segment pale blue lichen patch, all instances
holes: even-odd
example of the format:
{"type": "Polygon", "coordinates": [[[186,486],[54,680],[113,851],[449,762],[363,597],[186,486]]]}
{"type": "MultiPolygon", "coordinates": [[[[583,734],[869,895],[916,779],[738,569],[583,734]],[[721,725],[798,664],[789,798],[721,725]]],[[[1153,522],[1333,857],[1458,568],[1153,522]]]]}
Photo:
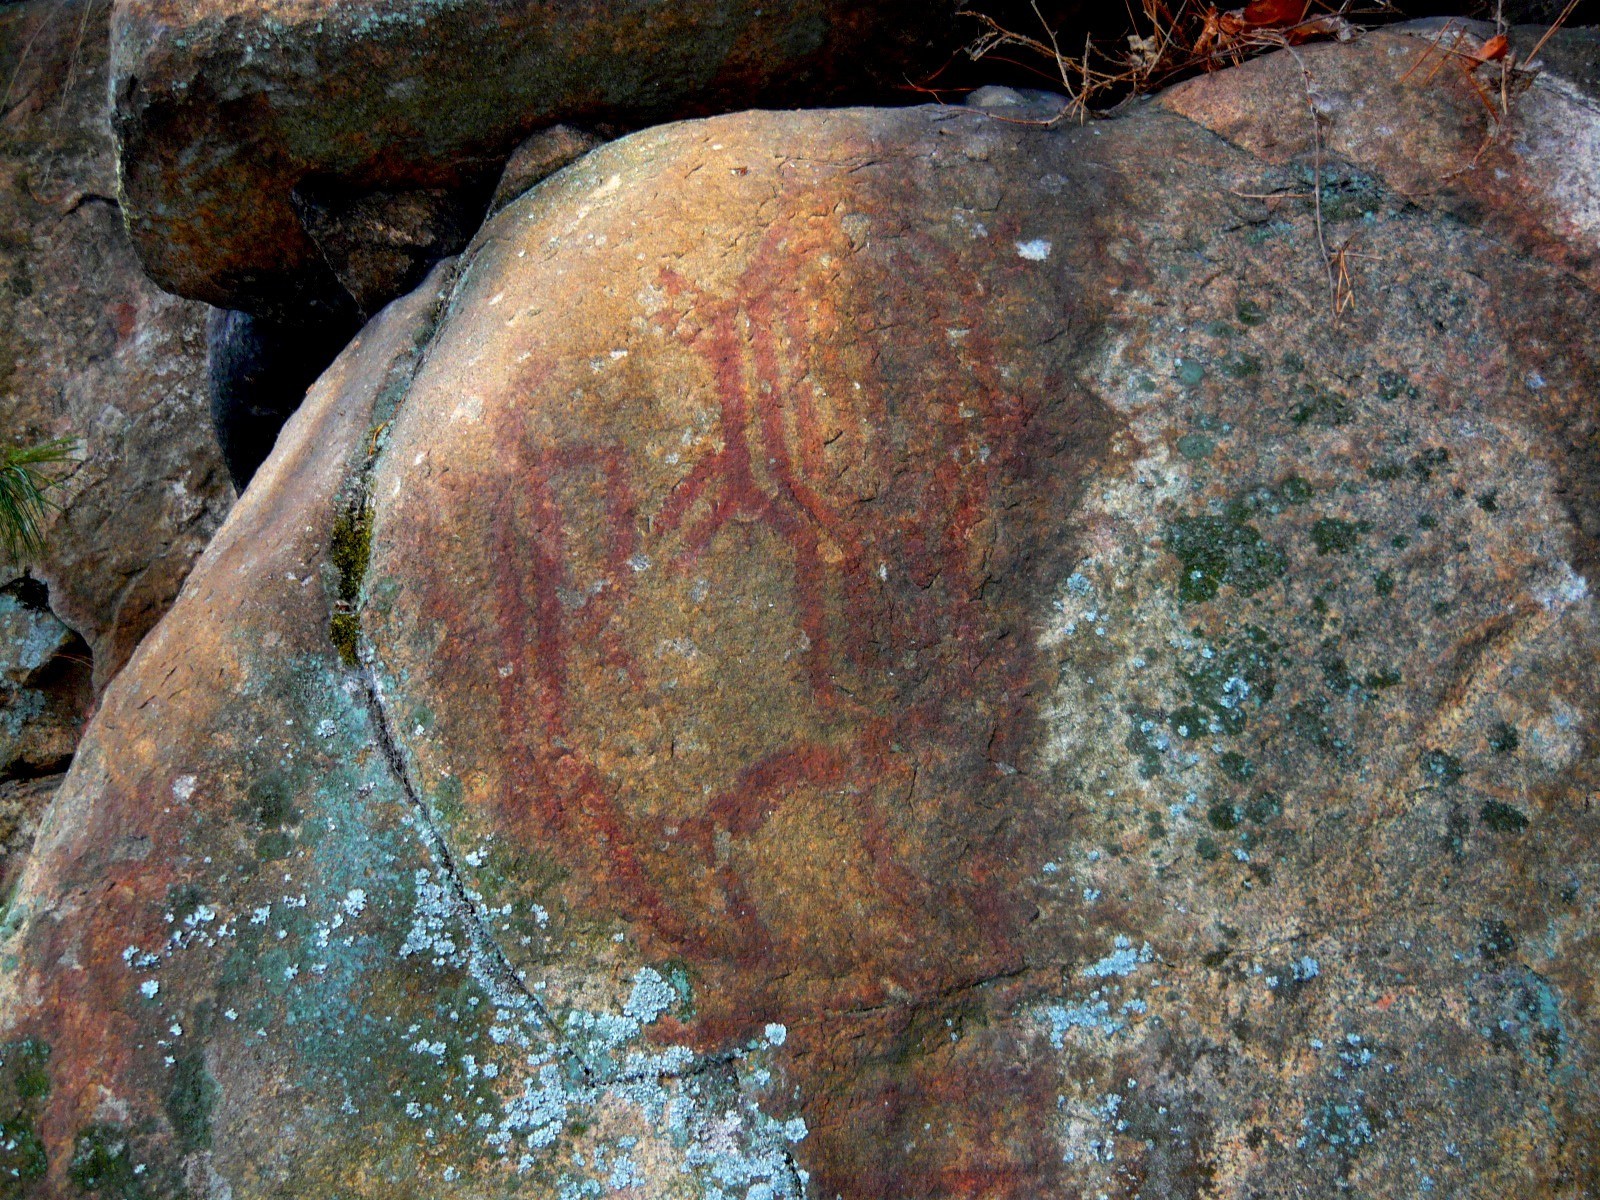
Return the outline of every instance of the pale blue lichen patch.
{"type": "Polygon", "coordinates": [[[666,978],[652,968],[646,967],[640,969],[635,978],[632,990],[623,1010],[625,1016],[636,1021],[641,1025],[648,1025],[675,1006],[679,995],[666,978]]]}
{"type": "Polygon", "coordinates": [[[1112,952],[1099,960],[1082,968],[1079,973],[1085,977],[1102,978],[1131,975],[1139,966],[1153,961],[1153,952],[1147,942],[1136,950],[1127,935],[1117,935],[1112,952]]]}

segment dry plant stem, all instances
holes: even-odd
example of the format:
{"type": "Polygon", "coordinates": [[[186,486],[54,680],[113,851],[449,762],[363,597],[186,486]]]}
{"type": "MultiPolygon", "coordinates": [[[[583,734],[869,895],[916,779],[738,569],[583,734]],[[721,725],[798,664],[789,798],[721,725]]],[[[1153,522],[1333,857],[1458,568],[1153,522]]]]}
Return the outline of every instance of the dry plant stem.
{"type": "MultiPolygon", "coordinates": [[[[1056,63],[1064,87],[1071,96],[1071,83],[1067,73],[1067,59],[1061,54],[1055,32],[1049,25],[1039,8],[1037,0],[1031,0],[1030,5],[1049,39],[1050,43],[1051,53],[1056,63]]],[[[1087,79],[1087,61],[1085,61],[1085,75],[1087,79]]]]}
{"type": "Polygon", "coordinates": [[[49,195],[51,178],[61,158],[60,133],[61,123],[66,111],[74,78],[79,62],[88,21],[98,0],[87,0],[80,18],[66,73],[60,87],[59,100],[51,128],[51,140],[55,147],[38,188],[29,187],[30,192],[42,203],[53,203],[40,197],[49,195]]]}
{"type": "MultiPolygon", "coordinates": [[[[1475,73],[1490,61],[1481,54],[1466,54],[1457,49],[1465,33],[1460,33],[1448,49],[1443,46],[1443,40],[1451,28],[1450,24],[1430,43],[1402,78],[1402,83],[1436,52],[1440,53],[1440,65],[1429,75],[1429,81],[1438,74],[1439,68],[1452,57],[1462,60],[1463,73],[1485,107],[1490,119],[1483,142],[1465,165],[1443,176],[1443,181],[1448,182],[1476,168],[1490,147],[1509,135],[1514,102],[1537,76],[1538,68],[1533,65],[1538,55],[1576,10],[1580,0],[1568,0],[1567,5],[1524,58],[1508,53],[1494,61],[1499,69],[1499,104],[1497,108],[1475,73]]],[[[1506,29],[1503,18],[1497,13],[1497,30],[1506,29]]]]}
{"type": "MultiPolygon", "coordinates": [[[[1322,259],[1336,319],[1348,305],[1343,301],[1333,258],[1327,246],[1321,196],[1323,147],[1320,115],[1317,110],[1314,95],[1314,84],[1306,63],[1293,46],[1285,45],[1301,72],[1307,105],[1313,127],[1313,203],[1317,243],[1322,259]]],[[[1349,277],[1346,270],[1343,278],[1348,282],[1349,277]]]]}

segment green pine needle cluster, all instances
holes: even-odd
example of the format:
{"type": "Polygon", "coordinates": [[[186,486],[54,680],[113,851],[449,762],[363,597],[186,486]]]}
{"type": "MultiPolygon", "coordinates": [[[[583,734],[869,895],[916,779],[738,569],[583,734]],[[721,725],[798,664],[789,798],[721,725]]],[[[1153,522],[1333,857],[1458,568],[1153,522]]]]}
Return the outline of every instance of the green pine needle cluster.
{"type": "Polygon", "coordinates": [[[57,507],[50,494],[61,480],[47,468],[74,461],[76,439],[58,438],[31,446],[0,447],[0,546],[11,561],[18,563],[38,556],[43,549],[40,525],[48,510],[57,507]]]}

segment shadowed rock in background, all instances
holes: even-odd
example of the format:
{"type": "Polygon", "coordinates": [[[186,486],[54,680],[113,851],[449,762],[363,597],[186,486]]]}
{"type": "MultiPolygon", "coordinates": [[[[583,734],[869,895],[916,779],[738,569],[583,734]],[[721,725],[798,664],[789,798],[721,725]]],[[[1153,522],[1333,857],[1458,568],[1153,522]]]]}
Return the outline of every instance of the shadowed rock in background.
{"type": "MultiPolygon", "coordinates": [[[[347,304],[349,275],[319,250],[321,218],[309,229],[295,192],[310,185],[337,193],[347,213],[374,195],[475,196],[478,217],[508,156],[524,137],[557,124],[608,122],[628,127],[731,109],[883,99],[937,61],[951,33],[958,0],[801,0],[776,6],[761,0],[692,0],[672,5],[553,0],[512,7],[489,2],[309,4],[291,13],[253,0],[216,0],[181,7],[168,0],[117,0],[113,40],[116,121],[129,226],[151,277],[176,293],[293,324],[347,304]]],[[[366,293],[366,311],[396,294],[366,293]]]]}

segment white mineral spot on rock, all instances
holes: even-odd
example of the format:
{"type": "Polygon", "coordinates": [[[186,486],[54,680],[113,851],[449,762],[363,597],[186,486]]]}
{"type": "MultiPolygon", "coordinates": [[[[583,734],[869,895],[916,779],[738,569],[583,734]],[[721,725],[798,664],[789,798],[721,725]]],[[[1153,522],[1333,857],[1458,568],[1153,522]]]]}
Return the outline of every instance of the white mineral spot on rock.
{"type": "Polygon", "coordinates": [[[1018,255],[1025,260],[1039,262],[1045,261],[1050,257],[1052,250],[1052,242],[1044,239],[1036,239],[1024,242],[1020,241],[1016,243],[1018,255]]]}
{"type": "Polygon", "coordinates": [[[768,1023],[765,1028],[764,1035],[768,1043],[774,1047],[781,1046],[787,1041],[787,1029],[785,1025],[777,1023],[768,1023]]]}
{"type": "Polygon", "coordinates": [[[193,775],[182,775],[175,779],[172,785],[172,792],[175,798],[181,801],[188,801],[195,793],[197,786],[197,778],[193,775]]]}

